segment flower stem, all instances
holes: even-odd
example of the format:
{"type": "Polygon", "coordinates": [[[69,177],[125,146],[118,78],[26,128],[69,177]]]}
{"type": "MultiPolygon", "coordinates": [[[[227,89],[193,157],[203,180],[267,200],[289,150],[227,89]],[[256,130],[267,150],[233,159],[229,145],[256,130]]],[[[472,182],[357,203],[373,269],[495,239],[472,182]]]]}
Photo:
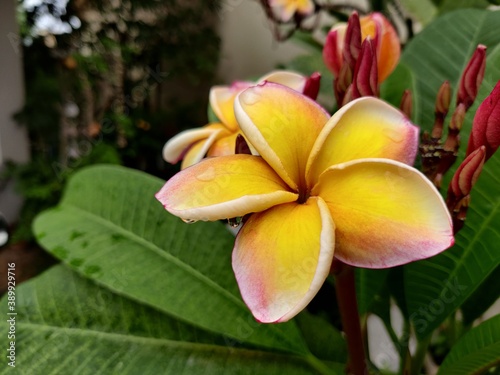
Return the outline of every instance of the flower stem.
{"type": "Polygon", "coordinates": [[[363,375],[368,374],[362,335],[361,333],[360,320],[356,297],[354,268],[336,259],[332,262],[332,272],[336,280],[335,284],[337,299],[339,307],[343,330],[345,332],[349,354],[348,373],[356,375],[363,375]]]}

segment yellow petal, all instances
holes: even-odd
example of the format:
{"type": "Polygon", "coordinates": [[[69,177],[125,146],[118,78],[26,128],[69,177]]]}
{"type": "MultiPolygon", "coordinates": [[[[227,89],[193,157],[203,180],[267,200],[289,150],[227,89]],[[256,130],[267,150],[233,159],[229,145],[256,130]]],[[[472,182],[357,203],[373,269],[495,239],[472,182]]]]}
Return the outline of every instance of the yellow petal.
{"type": "Polygon", "coordinates": [[[240,132],[236,132],[231,134],[221,137],[214,142],[210,148],[207,154],[208,157],[218,156],[231,155],[235,153],[236,138],[240,132]]]}
{"type": "Polygon", "coordinates": [[[234,114],[234,102],[237,95],[243,90],[254,84],[250,82],[238,82],[233,83],[231,86],[215,86],[211,88],[209,95],[210,104],[218,119],[232,131],[237,131],[239,127],[234,114]]]}
{"type": "Polygon", "coordinates": [[[250,88],[241,93],[235,101],[235,111],[240,127],[248,140],[258,152],[292,189],[296,189],[300,186],[305,186],[305,166],[311,149],[317,136],[329,117],[325,110],[315,102],[291,89],[277,84],[267,82],[250,88]]]}
{"type": "Polygon", "coordinates": [[[265,162],[262,158],[250,155],[229,155],[204,160],[180,172],[170,179],[156,195],[156,197],[168,211],[177,216],[186,220],[215,220],[242,216],[249,213],[262,211],[278,204],[290,202],[297,200],[297,194],[287,191],[288,187],[265,162]]]}
{"type": "Polygon", "coordinates": [[[306,307],[322,285],[330,270],[334,249],[334,225],[325,202],[320,198],[312,197],[304,204],[290,203],[277,206],[263,212],[251,215],[238,234],[233,252],[233,267],[243,299],[259,322],[281,322],[289,320],[306,307]]]}
{"type": "Polygon", "coordinates": [[[227,129],[222,124],[214,123],[201,128],[191,129],[183,131],[170,139],[165,145],[163,149],[163,158],[168,162],[174,164],[183,158],[184,154],[189,147],[199,141],[210,138],[214,133],[227,132],[227,129]]]}
{"type": "Polygon", "coordinates": [[[307,79],[306,77],[300,74],[294,72],[283,70],[275,70],[264,76],[259,79],[258,82],[262,83],[266,81],[281,84],[301,93],[303,92],[307,79]]]}
{"type": "Polygon", "coordinates": [[[307,168],[307,175],[310,186],[314,185],[321,173],[330,166],[362,158],[387,158],[412,165],[416,155],[418,144],[418,128],[411,123],[399,110],[379,99],[371,97],[363,97],[344,106],[329,120],[318,137],[311,153],[307,168]]]}
{"type": "Polygon", "coordinates": [[[228,150],[218,148],[212,152],[212,155],[210,151],[214,149],[219,139],[223,139],[231,136],[231,134],[224,126],[223,129],[213,131],[208,138],[202,140],[197,142],[190,147],[184,156],[181,166],[181,169],[184,169],[197,163],[202,160],[205,156],[218,156],[232,154],[234,153],[234,146],[233,148],[233,153],[228,150]]]}
{"type": "Polygon", "coordinates": [[[413,168],[397,161],[378,159],[362,159],[332,167],[321,175],[318,185],[312,190],[312,194],[321,196],[327,203],[336,226],[336,257],[346,263],[356,266],[371,268],[380,268],[391,267],[433,256],[449,247],[453,244],[453,233],[450,215],[440,194],[425,176],[413,168]]]}

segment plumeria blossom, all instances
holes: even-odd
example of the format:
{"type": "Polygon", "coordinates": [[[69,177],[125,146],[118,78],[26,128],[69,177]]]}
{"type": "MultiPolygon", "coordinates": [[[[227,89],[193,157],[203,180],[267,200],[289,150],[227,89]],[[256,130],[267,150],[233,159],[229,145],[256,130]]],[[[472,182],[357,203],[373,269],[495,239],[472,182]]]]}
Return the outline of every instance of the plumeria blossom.
{"type": "Polygon", "coordinates": [[[304,308],[318,291],[328,274],[334,257],[350,265],[373,268],[391,267],[435,255],[453,244],[451,219],[443,199],[428,179],[411,166],[417,152],[418,130],[400,111],[374,97],[364,97],[348,103],[332,117],[315,102],[295,91],[278,84],[264,83],[244,90],[235,100],[235,114],[242,131],[259,155],[238,154],[207,159],[182,171],[169,180],[155,196],[169,212],[186,220],[215,220],[249,215],[236,237],[232,258],[233,269],[243,298],[257,320],[264,322],[281,322],[289,320],[304,308]]]}
{"type": "MultiPolygon", "coordinates": [[[[209,99],[212,110],[221,122],[211,123],[201,128],[185,130],[172,138],[163,147],[163,158],[168,162],[174,164],[182,160],[181,170],[202,160],[206,156],[217,156],[234,154],[236,136],[241,133],[235,117],[233,106],[236,96],[245,89],[255,84],[254,82],[238,81],[229,86],[215,86],[210,90],[209,99]]],[[[319,88],[319,74],[314,74],[309,78],[291,71],[274,71],[261,78],[256,82],[262,82],[266,81],[278,83],[289,87],[302,93],[308,94],[315,99],[319,88]]]]}
{"type": "MultiPolygon", "coordinates": [[[[390,22],[380,13],[374,12],[359,19],[361,30],[361,37],[363,42],[368,36],[372,39],[376,51],[378,70],[378,77],[379,83],[383,82],[397,66],[400,55],[400,42],[396,31],[390,22]]],[[[337,78],[341,70],[343,62],[343,51],[346,47],[345,44],[347,25],[346,23],[337,23],[328,33],[323,52],[323,57],[325,64],[337,78]]]]}
{"type": "Polygon", "coordinates": [[[293,16],[297,13],[302,16],[306,17],[314,13],[315,6],[313,0],[269,0],[269,5],[275,14],[281,21],[286,22],[290,21],[293,16]]]}

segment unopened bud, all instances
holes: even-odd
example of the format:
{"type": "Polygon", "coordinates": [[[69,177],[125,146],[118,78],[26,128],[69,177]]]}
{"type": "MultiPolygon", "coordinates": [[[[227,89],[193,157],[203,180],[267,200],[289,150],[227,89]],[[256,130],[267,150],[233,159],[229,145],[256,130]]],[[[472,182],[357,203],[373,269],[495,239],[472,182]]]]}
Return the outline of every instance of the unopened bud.
{"type": "Polygon", "coordinates": [[[347,90],[352,82],[352,72],[348,66],[344,64],[341,69],[338,77],[334,81],[334,91],[337,104],[340,108],[343,104],[345,95],[347,90]]]}
{"type": "Polygon", "coordinates": [[[486,150],[484,146],[480,147],[466,157],[456,171],[449,186],[448,197],[452,197],[456,199],[460,199],[467,195],[469,195],[481,172],[485,161],[486,150]]]}
{"type": "Polygon", "coordinates": [[[463,226],[466,218],[467,212],[470,202],[470,194],[474,185],[477,181],[484,165],[485,160],[486,150],[484,146],[482,146],[469,154],[456,171],[448,188],[446,203],[452,217],[454,230],[456,234],[463,226]]]}
{"type": "Polygon", "coordinates": [[[408,90],[405,90],[402,96],[400,104],[400,109],[407,117],[411,119],[413,107],[412,95],[411,91],[407,89],[408,90]]]}
{"type": "Polygon", "coordinates": [[[446,81],[441,85],[436,98],[435,109],[436,113],[442,114],[442,115],[446,116],[449,110],[451,99],[451,89],[449,81],[446,81]]]}
{"type": "Polygon", "coordinates": [[[378,96],[378,75],[376,51],[375,50],[371,38],[367,37],[363,42],[355,68],[353,77],[352,92],[352,100],[363,96],[378,96]]]}
{"type": "Polygon", "coordinates": [[[450,106],[451,98],[451,88],[449,82],[445,81],[440,87],[436,98],[435,107],[435,120],[432,131],[431,136],[434,139],[438,140],[441,138],[443,131],[443,125],[450,106]]]}
{"type": "Polygon", "coordinates": [[[317,98],[319,92],[320,86],[321,75],[319,72],[315,72],[311,74],[311,75],[307,80],[304,87],[303,92],[304,95],[314,100],[317,98]]]}
{"type": "Polygon", "coordinates": [[[361,30],[359,16],[357,12],[353,12],[349,18],[345,36],[345,40],[343,50],[343,54],[344,64],[347,64],[353,73],[361,48],[361,30]]]}
{"type": "Polygon", "coordinates": [[[486,152],[486,160],[488,160],[500,146],[500,80],[491,93],[483,102],[479,107],[475,115],[473,122],[472,131],[469,140],[467,151],[467,155],[471,153],[474,150],[482,146],[485,146],[486,152]]]}
{"type": "Polygon", "coordinates": [[[464,70],[460,81],[457,98],[457,105],[461,103],[465,105],[465,109],[468,110],[473,103],[476,97],[483,78],[486,64],[486,46],[482,45],[478,45],[468,64],[464,70]]]}
{"type": "Polygon", "coordinates": [[[325,44],[322,52],[323,56],[323,60],[327,68],[332,72],[335,77],[338,77],[342,66],[343,60],[343,49],[345,33],[347,27],[345,23],[341,25],[337,25],[329,31],[327,35],[325,44]]]}

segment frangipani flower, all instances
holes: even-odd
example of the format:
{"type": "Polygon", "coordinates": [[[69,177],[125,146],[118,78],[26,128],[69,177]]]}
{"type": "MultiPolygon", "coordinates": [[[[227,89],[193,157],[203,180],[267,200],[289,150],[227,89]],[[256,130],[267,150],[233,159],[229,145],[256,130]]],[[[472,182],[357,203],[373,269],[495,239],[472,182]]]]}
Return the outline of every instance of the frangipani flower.
{"type": "Polygon", "coordinates": [[[274,12],[277,17],[282,21],[287,22],[297,13],[305,17],[310,15],[314,12],[315,6],[313,0],[269,0],[269,5],[274,12]]]}
{"type": "Polygon", "coordinates": [[[242,216],[251,213],[237,235],[232,258],[233,269],[243,298],[257,320],[264,322],[283,322],[293,317],[307,305],[317,292],[329,273],[333,257],[351,265],[374,268],[389,267],[432,256],[453,244],[451,220],[443,200],[433,185],[418,171],[407,165],[413,163],[417,148],[418,129],[399,111],[379,99],[366,97],[350,102],[331,117],[315,102],[293,90],[277,84],[267,83],[246,89],[235,100],[235,113],[243,133],[261,156],[239,154],[207,159],[180,172],[167,182],[156,196],[169,212],[186,220],[215,220],[242,216]]]}
{"type": "MultiPolygon", "coordinates": [[[[182,159],[181,170],[200,161],[205,156],[217,156],[234,154],[236,136],[241,133],[235,117],[233,106],[236,96],[245,89],[256,84],[252,82],[238,81],[229,86],[215,86],[210,90],[209,99],[211,107],[220,122],[216,123],[211,123],[201,128],[186,130],[176,135],[167,142],[163,149],[163,158],[168,162],[174,164],[182,159]]],[[[310,93],[315,99],[319,88],[319,74],[314,74],[309,78],[293,72],[285,71],[274,71],[261,78],[256,82],[268,81],[282,84],[303,93],[310,93]]]]}
{"type": "MultiPolygon", "coordinates": [[[[383,82],[397,66],[400,55],[400,42],[396,31],[390,22],[380,13],[375,12],[363,17],[360,17],[361,35],[363,41],[369,36],[373,41],[377,56],[378,74],[378,79],[379,83],[383,82]]],[[[328,33],[323,52],[323,57],[325,64],[334,75],[338,78],[343,62],[343,52],[346,35],[347,24],[343,23],[338,23],[328,33]]]]}

